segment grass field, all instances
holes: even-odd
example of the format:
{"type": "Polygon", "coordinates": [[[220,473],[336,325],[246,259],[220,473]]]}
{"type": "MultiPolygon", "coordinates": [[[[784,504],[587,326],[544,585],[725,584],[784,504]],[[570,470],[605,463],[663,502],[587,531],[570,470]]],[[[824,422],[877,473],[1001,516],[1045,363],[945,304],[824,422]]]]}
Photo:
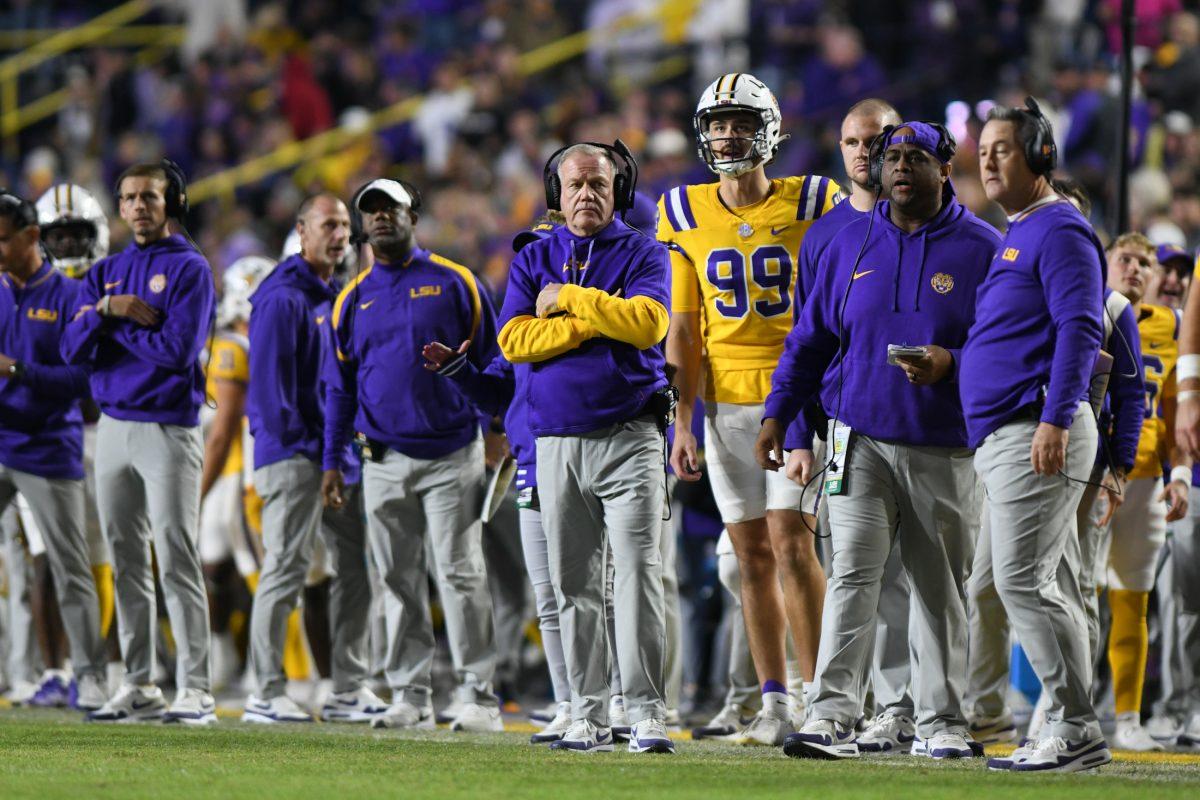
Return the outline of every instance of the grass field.
{"type": "Polygon", "coordinates": [[[527,732],[467,736],[446,731],[411,733],[317,724],[264,729],[227,720],[207,730],[156,725],[98,726],[82,724],[75,713],[0,709],[0,798],[98,798],[319,797],[362,798],[384,796],[411,798],[611,798],[627,792],[639,798],[676,798],[811,797],[826,800],[837,798],[1025,798],[1200,798],[1200,757],[1178,755],[1130,756],[1091,774],[1031,777],[988,773],[982,763],[938,764],[909,757],[840,763],[791,760],[776,750],[743,749],[717,743],[680,741],[677,756],[633,755],[623,751],[585,756],[552,752],[527,744],[527,732]]]}

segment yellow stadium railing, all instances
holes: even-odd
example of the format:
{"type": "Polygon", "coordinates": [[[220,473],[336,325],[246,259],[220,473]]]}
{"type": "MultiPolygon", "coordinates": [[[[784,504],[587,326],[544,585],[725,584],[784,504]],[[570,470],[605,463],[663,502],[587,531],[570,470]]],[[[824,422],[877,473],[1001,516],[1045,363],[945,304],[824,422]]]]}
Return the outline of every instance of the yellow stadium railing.
{"type": "MultiPolygon", "coordinates": [[[[182,42],[185,28],[181,25],[155,24],[134,24],[107,30],[88,43],[92,45],[118,47],[139,47],[170,41],[177,45],[182,42]]],[[[52,37],[73,29],[65,28],[48,28],[46,29],[33,29],[0,31],[0,51],[13,51],[28,48],[52,37]]]]}

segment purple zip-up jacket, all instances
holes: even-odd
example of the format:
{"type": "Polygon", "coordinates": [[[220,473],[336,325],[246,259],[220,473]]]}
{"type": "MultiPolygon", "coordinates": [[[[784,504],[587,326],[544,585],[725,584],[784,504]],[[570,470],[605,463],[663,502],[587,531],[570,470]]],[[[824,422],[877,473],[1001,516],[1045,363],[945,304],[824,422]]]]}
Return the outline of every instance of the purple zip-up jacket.
{"type": "Polygon", "coordinates": [[[495,317],[488,296],[476,277],[465,267],[417,247],[403,264],[374,263],[339,294],[332,312],[335,358],[327,359],[324,469],[341,468],[336,454],[342,453],[356,430],[412,458],[436,459],[467,446],[479,433],[479,419],[473,406],[456,386],[424,368],[420,349],[431,340],[456,343],[471,339],[468,357],[478,368],[489,364],[497,353],[495,317]]]}
{"type": "Polygon", "coordinates": [[[84,277],[73,317],[62,335],[61,355],[68,364],[92,366],[91,385],[93,395],[103,413],[120,420],[190,426],[199,425],[199,408],[204,399],[203,365],[199,362],[213,318],[215,299],[213,277],[206,259],[180,235],[173,235],[142,247],[133,242],[122,251],[97,262],[84,277]],[[104,295],[135,294],[160,312],[160,322],[150,329],[127,319],[101,318],[94,305],[104,295]]]}
{"type": "MultiPolygon", "coordinates": [[[[1140,335],[1132,305],[1127,305],[1113,322],[1113,329],[1104,348],[1114,359],[1100,425],[1101,442],[1097,456],[1097,463],[1106,465],[1105,448],[1109,451],[1116,466],[1128,473],[1135,463],[1137,447],[1145,416],[1145,396],[1144,369],[1141,357],[1140,335]]],[[[1106,288],[1104,296],[1106,301],[1113,290],[1106,288]]]]}
{"type": "Polygon", "coordinates": [[[967,439],[957,388],[949,378],[930,386],[911,386],[901,368],[887,364],[888,344],[936,344],[949,350],[956,359],[973,319],[976,293],[985,276],[1000,235],[951,197],[936,216],[914,233],[906,233],[891,222],[887,201],[878,206],[868,242],[862,247],[872,218],[868,215],[849,223],[831,241],[820,261],[816,283],[798,324],[789,335],[766,402],[764,416],[788,424],[818,390],[825,412],[871,438],[921,446],[964,447],[967,439]]]}
{"type": "Polygon", "coordinates": [[[50,479],[80,479],[84,478],[81,399],[88,395],[88,374],[85,367],[65,365],[58,349],[63,332],[78,305],[79,283],[61,274],[47,260],[20,290],[6,275],[0,276],[0,352],[20,363],[24,371],[20,379],[0,378],[0,465],[50,479]]]}
{"type": "Polygon", "coordinates": [[[530,364],[513,364],[499,355],[481,371],[462,355],[444,366],[438,373],[453,381],[477,409],[489,416],[504,415],[504,426],[511,452],[517,463],[517,471],[514,483],[518,489],[536,485],[536,442],[529,428],[525,394],[522,389],[529,376],[530,364]]]}
{"type": "Polygon", "coordinates": [[[1103,334],[1101,320],[1106,265],[1103,250],[1090,225],[1069,202],[1060,201],[1041,206],[1011,224],[979,294],[975,322],[970,331],[959,366],[959,385],[972,448],[978,446],[987,436],[1012,419],[1023,407],[1044,400],[1040,421],[1068,429],[1080,402],[1087,400],[1090,377],[1103,334]]]}

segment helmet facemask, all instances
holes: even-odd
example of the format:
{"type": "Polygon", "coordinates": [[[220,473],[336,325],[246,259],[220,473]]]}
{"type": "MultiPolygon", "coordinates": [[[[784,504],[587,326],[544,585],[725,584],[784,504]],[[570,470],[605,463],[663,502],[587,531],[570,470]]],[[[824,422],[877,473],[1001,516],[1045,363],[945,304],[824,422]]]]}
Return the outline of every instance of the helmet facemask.
{"type": "Polygon", "coordinates": [[[41,227],[41,238],[46,251],[56,267],[69,277],[81,279],[96,259],[96,247],[98,236],[96,225],[88,219],[65,219],[41,227]]]}

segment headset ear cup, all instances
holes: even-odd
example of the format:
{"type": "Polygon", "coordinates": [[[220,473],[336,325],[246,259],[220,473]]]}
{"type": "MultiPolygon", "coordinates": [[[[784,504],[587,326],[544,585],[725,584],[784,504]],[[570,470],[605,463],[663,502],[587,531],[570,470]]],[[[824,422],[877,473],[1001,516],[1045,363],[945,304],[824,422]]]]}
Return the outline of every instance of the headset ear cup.
{"type": "Polygon", "coordinates": [[[617,174],[614,178],[613,192],[614,196],[614,210],[618,211],[627,209],[631,207],[627,191],[628,180],[624,174],[617,174]]]}
{"type": "Polygon", "coordinates": [[[546,204],[548,209],[557,211],[561,211],[561,184],[557,174],[551,173],[546,176],[545,181],[546,204]]]}

